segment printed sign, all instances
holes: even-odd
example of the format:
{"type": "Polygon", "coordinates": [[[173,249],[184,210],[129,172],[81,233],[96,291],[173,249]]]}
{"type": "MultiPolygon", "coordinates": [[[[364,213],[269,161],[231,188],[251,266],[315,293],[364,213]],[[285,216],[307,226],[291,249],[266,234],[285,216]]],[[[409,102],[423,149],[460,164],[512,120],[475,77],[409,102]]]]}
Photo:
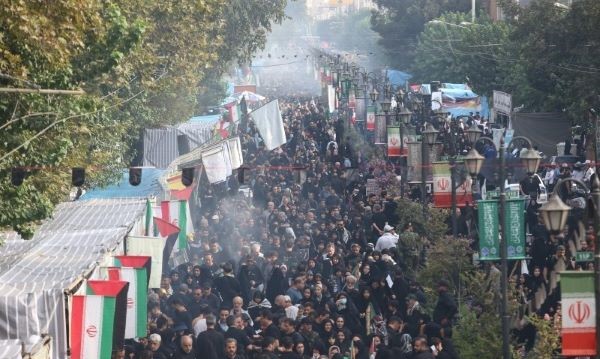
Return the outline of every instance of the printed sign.
{"type": "Polygon", "coordinates": [[[562,356],[592,356],[596,355],[596,346],[595,339],[596,327],[594,290],[595,286],[594,279],[594,273],[589,271],[564,271],[560,273],[562,316],[561,337],[562,335],[562,356]]]}
{"type": "MultiPolygon", "coordinates": [[[[432,163],[433,175],[433,198],[434,206],[438,208],[450,208],[452,205],[452,181],[450,164],[446,161],[432,163]]],[[[456,183],[457,187],[455,192],[456,194],[456,205],[459,207],[463,207],[470,203],[472,204],[472,191],[471,186],[472,182],[470,178],[467,178],[462,184],[456,183]]],[[[462,163],[457,161],[454,165],[460,167],[462,163]]],[[[457,182],[461,180],[456,177],[457,182]]]]}
{"type": "Polygon", "coordinates": [[[594,256],[593,252],[577,252],[576,255],[576,262],[593,262],[594,260],[594,256]]]}
{"type": "Polygon", "coordinates": [[[374,144],[379,145],[386,145],[387,143],[387,138],[386,140],[387,132],[386,115],[376,115],[375,117],[376,123],[375,136],[374,140],[374,144]]]}
{"type": "Polygon", "coordinates": [[[502,113],[506,115],[510,115],[512,111],[512,99],[511,95],[503,92],[494,90],[493,93],[493,106],[495,111],[502,113]]]}
{"type": "Polygon", "coordinates": [[[499,237],[498,214],[498,200],[482,200],[477,202],[478,210],[479,240],[479,247],[480,251],[479,258],[481,260],[499,260],[499,237]]]}
{"type": "Polygon", "coordinates": [[[366,188],[366,195],[367,197],[372,194],[374,194],[378,195],[381,193],[381,189],[376,179],[367,179],[366,188]]]}
{"type": "Polygon", "coordinates": [[[366,129],[369,131],[374,131],[376,126],[375,127],[376,118],[375,114],[375,110],[373,106],[369,106],[368,105],[367,110],[366,129]]]}
{"type": "Polygon", "coordinates": [[[508,259],[510,260],[525,259],[525,223],[524,219],[525,207],[525,199],[509,199],[505,201],[504,210],[505,235],[507,242],[508,259]]]}
{"type": "Polygon", "coordinates": [[[397,157],[401,156],[401,144],[400,131],[400,127],[396,126],[387,126],[387,147],[388,157],[397,157]]]}

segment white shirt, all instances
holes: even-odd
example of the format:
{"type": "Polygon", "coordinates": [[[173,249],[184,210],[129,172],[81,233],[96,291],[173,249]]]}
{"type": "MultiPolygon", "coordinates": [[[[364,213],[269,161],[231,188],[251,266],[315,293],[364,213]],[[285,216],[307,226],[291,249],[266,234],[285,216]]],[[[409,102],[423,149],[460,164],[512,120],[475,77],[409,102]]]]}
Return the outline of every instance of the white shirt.
{"type": "Polygon", "coordinates": [[[380,251],[391,248],[396,247],[399,237],[399,236],[390,232],[386,232],[380,237],[379,238],[375,246],[375,250],[380,251]]]}
{"type": "Polygon", "coordinates": [[[202,318],[202,319],[195,320],[195,321],[193,324],[193,330],[196,337],[201,333],[207,330],[206,319],[202,318]]]}
{"type": "Polygon", "coordinates": [[[285,309],[286,317],[291,319],[296,320],[297,319],[299,308],[293,305],[286,308],[285,309]]]}

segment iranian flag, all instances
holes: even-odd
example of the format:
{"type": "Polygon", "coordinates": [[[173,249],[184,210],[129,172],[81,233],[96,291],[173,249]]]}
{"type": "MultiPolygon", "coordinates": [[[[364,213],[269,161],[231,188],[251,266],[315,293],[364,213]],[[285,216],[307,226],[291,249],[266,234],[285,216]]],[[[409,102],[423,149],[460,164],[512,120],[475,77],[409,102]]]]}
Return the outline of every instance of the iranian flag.
{"type": "Polygon", "coordinates": [[[161,202],[161,218],[167,222],[179,227],[178,244],[178,249],[182,250],[187,247],[187,235],[193,235],[194,231],[191,219],[191,216],[187,200],[175,200],[173,201],[165,201],[161,202]]]}
{"type": "Polygon", "coordinates": [[[594,288],[594,273],[589,271],[580,271],[576,272],[564,271],[560,273],[561,298],[562,310],[562,327],[561,331],[562,341],[562,356],[592,356],[596,355],[596,349],[595,336],[596,330],[594,288]]]}
{"type": "Polygon", "coordinates": [[[145,337],[147,334],[147,302],[148,278],[145,267],[138,268],[126,267],[108,267],[108,276],[109,280],[119,280],[129,282],[129,287],[127,295],[127,307],[125,333],[125,338],[145,337]]]}
{"type": "Polygon", "coordinates": [[[110,359],[112,352],[123,347],[124,343],[126,296],[129,284],[123,281],[88,281],[86,290],[88,295],[74,295],[72,300],[71,317],[71,359],[87,359],[91,358],[110,359]]]}
{"type": "MultiPolygon", "coordinates": [[[[448,161],[432,162],[433,180],[433,194],[434,206],[440,208],[450,208],[452,203],[452,188],[451,167],[448,161]]],[[[469,178],[462,184],[457,183],[456,193],[457,207],[464,207],[468,203],[472,203],[471,179],[469,178]]],[[[456,167],[460,166],[463,162],[457,162],[453,165],[456,167]]],[[[458,177],[457,181],[461,180],[458,177]]]]}

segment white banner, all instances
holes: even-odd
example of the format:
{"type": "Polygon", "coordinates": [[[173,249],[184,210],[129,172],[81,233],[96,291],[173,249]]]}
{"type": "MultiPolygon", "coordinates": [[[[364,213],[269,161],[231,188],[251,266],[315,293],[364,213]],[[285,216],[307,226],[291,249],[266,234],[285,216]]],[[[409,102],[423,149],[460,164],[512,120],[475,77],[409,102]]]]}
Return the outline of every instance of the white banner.
{"type": "Polygon", "coordinates": [[[328,105],[329,113],[331,113],[335,112],[335,108],[336,98],[335,88],[331,85],[329,85],[327,86],[328,100],[328,105]]]}
{"type": "Polygon", "coordinates": [[[279,147],[287,142],[282,118],[279,107],[278,100],[274,100],[252,112],[250,115],[254,122],[265,144],[265,146],[269,151],[279,147]]]}
{"type": "Polygon", "coordinates": [[[494,90],[493,93],[493,107],[496,112],[499,112],[510,116],[512,109],[512,99],[511,95],[503,92],[494,90]]]}
{"type": "Polygon", "coordinates": [[[242,164],[243,166],[243,156],[239,137],[236,137],[228,139],[228,143],[230,154],[232,169],[238,169],[242,164]]]}
{"type": "Polygon", "coordinates": [[[226,181],[227,177],[227,171],[226,160],[224,156],[224,150],[223,146],[218,146],[218,147],[210,149],[202,153],[202,161],[205,172],[206,170],[207,177],[210,183],[218,183],[226,181]]]}

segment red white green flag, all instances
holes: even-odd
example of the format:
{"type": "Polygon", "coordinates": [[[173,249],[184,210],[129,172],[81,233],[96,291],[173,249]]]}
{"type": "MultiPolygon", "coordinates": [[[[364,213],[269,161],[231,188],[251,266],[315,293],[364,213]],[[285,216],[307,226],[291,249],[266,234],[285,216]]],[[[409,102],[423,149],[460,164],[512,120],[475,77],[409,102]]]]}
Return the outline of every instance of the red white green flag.
{"type": "Polygon", "coordinates": [[[71,359],[87,359],[91,358],[110,359],[113,351],[122,348],[124,343],[125,316],[126,306],[126,296],[129,284],[123,281],[88,281],[86,291],[88,295],[74,295],[72,300],[71,317],[71,359]]]}
{"type": "Polygon", "coordinates": [[[145,337],[147,334],[147,305],[148,277],[145,267],[136,268],[128,267],[108,267],[108,276],[109,280],[119,280],[129,282],[129,287],[127,295],[127,308],[125,332],[125,338],[130,338],[145,337]]]}
{"type": "Polygon", "coordinates": [[[194,231],[191,219],[190,209],[186,200],[179,200],[177,201],[165,201],[161,202],[161,218],[166,221],[178,227],[179,227],[178,244],[178,248],[181,250],[187,248],[187,235],[193,235],[194,231]]]}
{"type": "Polygon", "coordinates": [[[186,200],[181,200],[177,201],[165,201],[161,202],[160,206],[162,214],[162,219],[179,227],[178,246],[179,250],[187,248],[187,235],[194,235],[194,227],[192,224],[190,209],[186,200]]]}
{"type": "Polygon", "coordinates": [[[562,271],[560,276],[562,314],[562,356],[592,356],[596,355],[596,346],[595,339],[596,327],[594,289],[594,273],[589,271],[582,271],[576,272],[562,271]]]}

